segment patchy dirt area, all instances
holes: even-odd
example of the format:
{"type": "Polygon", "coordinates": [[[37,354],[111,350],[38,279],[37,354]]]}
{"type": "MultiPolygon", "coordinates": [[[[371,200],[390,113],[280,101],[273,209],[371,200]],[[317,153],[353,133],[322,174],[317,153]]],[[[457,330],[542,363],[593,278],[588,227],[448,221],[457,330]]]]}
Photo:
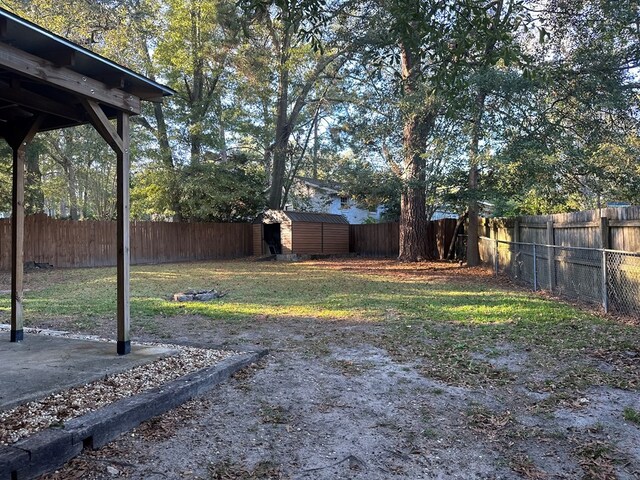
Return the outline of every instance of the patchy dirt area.
{"type": "Polygon", "coordinates": [[[270,346],[272,353],[259,365],[244,371],[209,394],[144,425],[100,451],[85,453],[48,479],[121,477],[140,479],[186,478],[221,479],[376,479],[399,478],[485,479],[498,478],[640,478],[640,428],[619,415],[627,405],[638,405],[638,392],[598,388],[584,392],[584,403],[537,413],[535,407],[547,395],[526,390],[526,357],[518,352],[501,351],[496,360],[521,373],[522,379],[502,387],[468,388],[453,386],[423,376],[418,364],[397,362],[386,351],[363,340],[376,333],[367,325],[319,325],[312,320],[288,323],[266,322],[246,333],[230,333],[220,329],[208,333],[212,340],[226,344],[254,342],[270,346]]]}
{"type": "MultiPolygon", "coordinates": [[[[413,318],[405,321],[391,308],[387,320],[376,322],[259,316],[250,321],[216,321],[195,315],[156,317],[153,332],[137,331],[140,341],[157,341],[228,348],[267,347],[272,352],[257,365],[245,370],[210,393],[145,424],[99,451],[85,452],[47,480],[128,478],[137,479],[195,478],[206,479],[518,479],[640,479],[640,425],[631,413],[640,411],[640,349],[637,341],[627,341],[615,349],[594,346],[605,327],[593,322],[566,348],[565,333],[583,328],[569,320],[541,342],[534,327],[512,331],[517,319],[495,328],[492,324],[479,328],[447,321],[420,329],[413,318]]],[[[436,265],[414,272],[388,261],[385,274],[400,281],[423,279],[427,282],[471,281],[457,269],[436,265]]],[[[327,265],[327,269],[356,269],[359,275],[381,275],[366,262],[327,265]]],[[[90,333],[107,335],[109,323],[97,323],[90,333]]],[[[475,282],[494,283],[491,276],[479,271],[475,282]]]]}

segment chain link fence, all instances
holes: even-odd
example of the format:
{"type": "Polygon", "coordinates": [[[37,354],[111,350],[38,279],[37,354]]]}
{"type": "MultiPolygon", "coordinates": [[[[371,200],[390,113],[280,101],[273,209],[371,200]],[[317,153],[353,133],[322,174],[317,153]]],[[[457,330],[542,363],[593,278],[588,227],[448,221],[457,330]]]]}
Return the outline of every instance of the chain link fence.
{"type": "Polygon", "coordinates": [[[612,250],[512,242],[480,237],[479,242],[480,253],[483,263],[491,265],[496,273],[504,273],[516,282],[528,286],[534,290],[545,290],[568,298],[601,305],[606,312],[611,311],[629,315],[640,315],[640,253],[618,251],[612,250]]]}

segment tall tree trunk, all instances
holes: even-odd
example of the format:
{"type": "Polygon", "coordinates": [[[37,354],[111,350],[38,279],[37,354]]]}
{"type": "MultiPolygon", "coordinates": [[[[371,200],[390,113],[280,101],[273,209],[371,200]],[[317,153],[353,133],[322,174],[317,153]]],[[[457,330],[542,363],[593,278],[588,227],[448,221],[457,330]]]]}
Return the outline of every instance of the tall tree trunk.
{"type": "Polygon", "coordinates": [[[298,157],[297,161],[293,164],[290,172],[284,186],[282,202],[282,209],[287,203],[290,190],[295,180],[295,177],[305,157],[311,136],[313,132],[317,132],[317,124],[319,120],[320,106],[318,102],[314,115],[310,129],[307,133],[303,147],[298,157]]]}
{"type": "MultiPolygon", "coordinates": [[[[426,161],[425,157],[426,141],[435,121],[435,116],[430,107],[417,107],[417,111],[413,111],[404,119],[403,138],[403,153],[404,157],[403,186],[401,199],[399,260],[406,262],[420,261],[428,257],[426,243],[427,220],[425,211],[426,197],[425,187],[426,179],[426,161]]],[[[422,77],[420,71],[420,61],[406,45],[401,45],[401,64],[405,99],[409,98],[417,92],[422,77]]]]}
{"type": "Polygon", "coordinates": [[[88,189],[84,188],[82,192],[82,197],[81,218],[84,220],[88,218],[89,218],[89,200],[88,189]]]}
{"type": "Polygon", "coordinates": [[[169,173],[170,177],[168,183],[171,208],[174,212],[174,220],[179,222],[182,218],[182,214],[180,202],[180,190],[179,181],[174,162],[171,147],[169,143],[166,121],[162,103],[154,103],[154,114],[157,126],[157,138],[159,143],[161,160],[162,164],[169,173]]]}
{"type": "Polygon", "coordinates": [[[287,156],[287,151],[290,134],[289,127],[286,121],[286,116],[282,123],[279,116],[276,128],[276,140],[273,146],[271,178],[268,205],[270,209],[280,209],[283,196],[283,190],[287,156]]]}
{"type": "Polygon", "coordinates": [[[314,122],[314,129],[313,136],[314,134],[313,152],[312,163],[313,161],[312,173],[313,177],[311,178],[318,180],[318,166],[319,160],[318,156],[319,150],[319,146],[318,125],[319,123],[317,119],[314,122]]]}
{"type": "Polygon", "coordinates": [[[191,42],[193,50],[192,55],[193,82],[190,94],[190,147],[191,163],[194,164],[200,162],[202,153],[202,106],[204,87],[203,61],[201,57],[200,46],[200,29],[201,13],[197,7],[191,11],[191,42]]]}
{"type": "Polygon", "coordinates": [[[26,171],[25,180],[25,214],[32,214],[39,213],[44,211],[44,194],[42,190],[42,174],[40,168],[40,144],[36,144],[35,140],[26,151],[25,167],[26,171]]]}
{"type": "MultiPolygon", "coordinates": [[[[167,125],[162,102],[153,102],[154,114],[157,127],[155,134],[159,145],[161,165],[169,172],[170,178],[168,183],[170,207],[174,213],[174,220],[178,222],[182,220],[182,214],[180,200],[180,188],[179,181],[173,157],[171,146],[169,142],[167,125]]],[[[151,57],[148,46],[145,43],[144,54],[147,62],[150,68],[152,64],[151,57]]],[[[147,74],[155,82],[156,78],[151,68],[147,74]]]]}
{"type": "Polygon", "coordinates": [[[288,52],[290,43],[287,35],[284,40],[280,57],[278,97],[275,139],[273,147],[271,178],[268,203],[268,207],[272,209],[278,209],[282,208],[283,190],[287,156],[287,149],[289,140],[291,133],[288,116],[289,88],[289,68],[288,64],[289,58],[288,52]]]}
{"type": "Polygon", "coordinates": [[[482,89],[476,94],[475,105],[475,112],[472,129],[469,152],[469,156],[470,166],[468,184],[470,197],[468,206],[467,253],[467,266],[477,266],[480,262],[478,241],[479,233],[479,214],[478,191],[479,165],[479,143],[481,135],[482,125],[482,119],[485,106],[486,92],[482,89]]]}
{"type": "Polygon", "coordinates": [[[77,189],[77,182],[75,166],[73,165],[71,161],[68,161],[64,169],[67,176],[67,184],[69,200],[70,218],[72,220],[79,220],[78,208],[77,189]]]}
{"type": "MultiPolygon", "coordinates": [[[[474,105],[473,123],[469,148],[469,159],[470,165],[468,181],[469,192],[467,244],[467,266],[476,266],[480,264],[479,247],[478,243],[479,231],[479,202],[478,198],[479,164],[479,144],[482,133],[482,122],[485,109],[485,103],[487,95],[486,89],[481,85],[476,94],[474,105]]],[[[494,5],[493,22],[493,30],[498,31],[503,9],[504,0],[497,0],[494,5]]],[[[497,36],[491,36],[488,40],[485,47],[485,61],[489,61],[490,56],[496,47],[497,36]]],[[[486,64],[485,69],[490,65],[486,64]]]]}
{"type": "Polygon", "coordinates": [[[226,138],[226,133],[224,123],[222,118],[223,110],[222,104],[220,96],[216,96],[216,111],[218,119],[218,128],[220,139],[221,144],[220,149],[220,160],[226,163],[228,159],[228,152],[226,138]]]}

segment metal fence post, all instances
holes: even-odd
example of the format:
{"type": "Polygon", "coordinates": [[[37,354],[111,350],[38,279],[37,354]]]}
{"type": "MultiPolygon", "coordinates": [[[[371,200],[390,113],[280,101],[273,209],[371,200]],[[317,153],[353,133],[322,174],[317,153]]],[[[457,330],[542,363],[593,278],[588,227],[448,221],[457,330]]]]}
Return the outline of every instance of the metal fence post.
{"type": "Polygon", "coordinates": [[[498,249],[499,247],[498,240],[496,237],[494,245],[494,267],[495,275],[497,276],[499,272],[499,264],[498,249]]]}
{"type": "Polygon", "coordinates": [[[537,258],[536,249],[536,245],[534,242],[533,247],[533,290],[537,292],[537,258]]]}
{"type": "Polygon", "coordinates": [[[608,301],[608,290],[607,285],[608,281],[607,262],[607,252],[604,248],[602,251],[602,260],[601,264],[602,276],[602,302],[603,308],[605,313],[608,313],[609,308],[608,301]]]}
{"type": "Polygon", "coordinates": [[[555,246],[554,223],[552,219],[547,222],[547,233],[548,255],[548,269],[549,291],[553,292],[556,279],[555,270],[555,250],[556,244],[555,246]]]}

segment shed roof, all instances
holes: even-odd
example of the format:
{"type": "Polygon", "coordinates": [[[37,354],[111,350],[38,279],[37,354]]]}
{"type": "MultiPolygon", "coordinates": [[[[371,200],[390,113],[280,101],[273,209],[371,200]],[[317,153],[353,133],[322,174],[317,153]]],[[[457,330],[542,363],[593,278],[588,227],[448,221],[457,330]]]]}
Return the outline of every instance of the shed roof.
{"type": "Polygon", "coordinates": [[[324,223],[349,224],[345,216],[325,213],[305,212],[287,211],[283,211],[284,215],[295,222],[305,222],[324,223]]]}
{"type": "Polygon", "coordinates": [[[284,217],[293,222],[323,223],[338,224],[349,224],[348,220],[342,215],[314,212],[303,212],[284,210],[268,210],[257,217],[254,223],[261,223],[265,220],[280,220],[284,217]]]}

